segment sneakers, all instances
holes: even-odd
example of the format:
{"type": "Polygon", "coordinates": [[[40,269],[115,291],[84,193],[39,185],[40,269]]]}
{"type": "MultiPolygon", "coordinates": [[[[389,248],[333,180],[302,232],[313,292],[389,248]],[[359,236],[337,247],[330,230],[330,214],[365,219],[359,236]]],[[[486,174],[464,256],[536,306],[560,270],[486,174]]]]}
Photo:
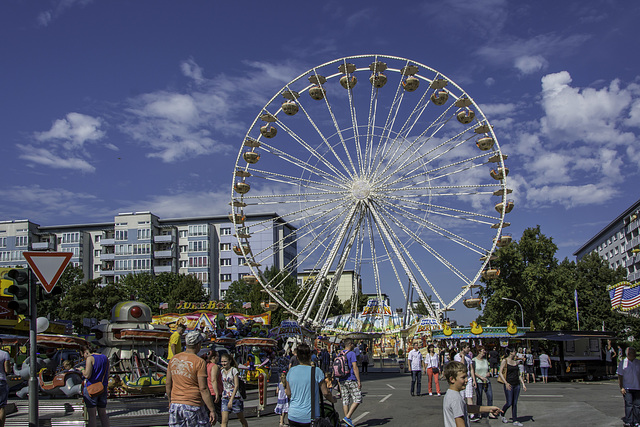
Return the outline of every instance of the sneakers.
{"type": "Polygon", "coordinates": [[[479,422],[481,419],[481,417],[479,416],[470,416],[469,421],[472,422],[479,422]]]}
{"type": "Polygon", "coordinates": [[[354,427],[354,425],[351,419],[346,417],[344,417],[342,421],[348,426],[350,427],[354,427]]]}
{"type": "Polygon", "coordinates": [[[509,421],[506,417],[502,417],[502,423],[506,423],[505,424],[509,422],[509,421]]]}
{"type": "Polygon", "coordinates": [[[437,396],[441,396],[441,393],[437,393],[437,396]]]}
{"type": "Polygon", "coordinates": [[[430,391],[429,396],[433,396],[433,393],[431,392],[430,391]]]}
{"type": "Polygon", "coordinates": [[[523,425],[523,424],[517,421],[513,421],[513,425],[518,427],[522,427],[523,425]]]}

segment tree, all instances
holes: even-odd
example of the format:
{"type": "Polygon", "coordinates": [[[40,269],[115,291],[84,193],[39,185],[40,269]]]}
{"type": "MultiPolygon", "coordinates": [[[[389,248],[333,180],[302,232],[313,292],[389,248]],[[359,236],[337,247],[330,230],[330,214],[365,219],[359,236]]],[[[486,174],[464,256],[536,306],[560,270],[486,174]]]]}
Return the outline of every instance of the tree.
{"type": "Polygon", "coordinates": [[[124,297],[124,300],[134,300],[145,303],[151,308],[152,314],[159,314],[159,304],[163,302],[168,302],[168,299],[174,274],[166,273],[156,276],[149,272],[140,272],[142,273],[129,274],[121,278],[118,285],[124,297]]]}
{"type": "MultiPolygon", "coordinates": [[[[176,305],[181,301],[204,302],[207,298],[202,282],[195,276],[182,274],[178,275],[167,273],[163,273],[156,277],[156,281],[161,283],[157,285],[162,289],[169,289],[169,293],[167,298],[170,309],[175,309],[176,305]]],[[[156,307],[160,306],[158,301],[156,307]]]]}
{"type": "Polygon", "coordinates": [[[95,279],[82,283],[77,283],[72,285],[62,299],[61,304],[61,310],[59,318],[72,321],[74,326],[79,329],[83,327],[83,318],[95,318],[99,320],[104,318],[108,318],[108,313],[111,308],[99,307],[97,297],[100,287],[100,279],[95,279]]]}
{"type": "Polygon", "coordinates": [[[49,317],[51,320],[68,319],[62,315],[66,312],[62,302],[63,298],[69,291],[74,286],[82,285],[82,279],[85,278],[81,268],[69,265],[65,270],[59,279],[55,288],[62,290],[60,294],[46,296],[39,285],[38,294],[39,296],[37,304],[37,308],[38,316],[49,317]]]}

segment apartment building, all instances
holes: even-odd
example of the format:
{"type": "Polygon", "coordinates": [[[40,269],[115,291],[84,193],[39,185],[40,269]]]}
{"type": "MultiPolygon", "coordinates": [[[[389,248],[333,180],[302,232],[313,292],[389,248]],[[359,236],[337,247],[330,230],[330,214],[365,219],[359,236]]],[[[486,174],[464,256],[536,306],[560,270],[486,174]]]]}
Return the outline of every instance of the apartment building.
{"type": "MultiPolygon", "coordinates": [[[[362,283],[361,276],[353,270],[348,270],[344,269],[337,283],[336,295],[341,303],[351,299],[352,298],[354,285],[357,290],[359,294],[362,293],[362,283]]],[[[298,273],[297,278],[297,282],[300,287],[304,286],[305,282],[314,281],[316,276],[320,272],[317,270],[309,269],[305,269],[302,273],[298,273]]],[[[327,280],[332,281],[335,274],[334,270],[327,273],[327,280]]]]}
{"type": "MultiPolygon", "coordinates": [[[[30,250],[47,250],[73,253],[71,263],[82,268],[86,279],[100,279],[104,284],[116,282],[122,277],[132,273],[149,272],[153,274],[167,273],[192,274],[201,280],[211,300],[221,299],[231,283],[250,273],[242,252],[237,250],[238,245],[233,225],[227,216],[162,219],[150,212],[119,213],[111,223],[77,224],[54,226],[42,226],[27,220],[0,221],[0,267],[26,266],[22,252],[30,250]]],[[[278,267],[296,273],[297,266],[294,261],[297,253],[295,242],[295,228],[280,219],[276,213],[247,215],[245,225],[250,233],[249,244],[261,268],[278,267]]]]}
{"type": "Polygon", "coordinates": [[[611,268],[623,267],[628,271],[627,280],[633,283],[640,280],[640,199],[631,206],[620,214],[610,223],[594,236],[592,237],[575,252],[573,254],[578,260],[587,254],[595,252],[608,262],[611,268]]]}

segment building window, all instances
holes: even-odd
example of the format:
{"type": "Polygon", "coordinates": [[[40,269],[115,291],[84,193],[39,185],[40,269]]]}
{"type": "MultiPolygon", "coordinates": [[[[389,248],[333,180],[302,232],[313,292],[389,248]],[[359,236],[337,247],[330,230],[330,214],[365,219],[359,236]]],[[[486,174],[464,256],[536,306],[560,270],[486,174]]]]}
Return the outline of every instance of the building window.
{"type": "Polygon", "coordinates": [[[180,245],[179,247],[179,251],[180,253],[184,253],[188,251],[188,246],[186,245],[180,245]]]}
{"type": "Polygon", "coordinates": [[[180,263],[180,268],[187,268],[188,266],[188,261],[186,260],[181,260],[180,263]]]}
{"type": "Polygon", "coordinates": [[[231,228],[227,227],[220,229],[220,235],[223,236],[227,235],[231,235],[231,228]]]}
{"type": "Polygon", "coordinates": [[[101,255],[101,250],[97,249],[99,250],[94,250],[94,257],[100,257],[101,255]]]}
{"type": "Polygon", "coordinates": [[[223,266],[230,266],[232,265],[231,260],[230,258],[224,258],[220,259],[220,265],[223,266]]]}
{"type": "Polygon", "coordinates": [[[231,274],[221,274],[220,277],[220,281],[223,282],[227,282],[231,281],[231,274]]]}
{"type": "Polygon", "coordinates": [[[207,224],[201,224],[197,225],[190,225],[189,228],[189,236],[207,236],[209,235],[208,226],[207,224]]]}
{"type": "Polygon", "coordinates": [[[200,240],[196,241],[190,241],[189,244],[189,252],[207,252],[209,248],[209,241],[207,240],[200,240]]]}
{"type": "Polygon", "coordinates": [[[115,233],[115,240],[124,241],[128,240],[128,230],[116,230],[115,233]]]}
{"type": "Polygon", "coordinates": [[[95,243],[99,243],[101,241],[101,237],[103,236],[99,235],[96,235],[94,238],[95,243]]]}
{"type": "Polygon", "coordinates": [[[6,237],[2,237],[1,239],[0,237],[0,247],[4,247],[3,248],[7,246],[7,239],[6,237]]]}
{"type": "Polygon", "coordinates": [[[220,250],[223,251],[230,251],[231,249],[231,243],[220,243],[220,250]]]}
{"type": "Polygon", "coordinates": [[[207,267],[208,265],[208,257],[206,256],[202,256],[198,257],[190,257],[189,260],[189,267],[207,267]]]}
{"type": "Polygon", "coordinates": [[[28,244],[28,236],[16,236],[16,247],[27,246],[28,244]]]}
{"type": "Polygon", "coordinates": [[[138,229],[137,232],[137,239],[140,240],[147,240],[151,238],[151,229],[138,229]]]}
{"type": "Polygon", "coordinates": [[[179,236],[180,238],[184,238],[188,237],[188,230],[180,230],[179,232],[179,236]]]}

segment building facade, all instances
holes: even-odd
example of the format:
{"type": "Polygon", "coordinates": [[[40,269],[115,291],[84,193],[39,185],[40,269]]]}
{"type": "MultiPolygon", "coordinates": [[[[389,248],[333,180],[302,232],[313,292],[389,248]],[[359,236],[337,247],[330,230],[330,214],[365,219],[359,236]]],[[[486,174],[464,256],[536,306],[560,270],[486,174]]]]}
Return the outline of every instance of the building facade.
{"type": "MultiPolygon", "coordinates": [[[[362,292],[362,285],[361,276],[353,270],[343,270],[343,271],[337,283],[336,295],[340,302],[343,303],[348,300],[351,300],[353,293],[354,285],[360,295],[362,292]]],[[[306,269],[297,275],[297,284],[301,287],[310,280],[314,281],[318,271],[310,269],[306,269]]],[[[331,271],[327,273],[327,280],[331,281],[336,273],[331,271]]]]}
{"type": "Polygon", "coordinates": [[[595,252],[608,262],[610,267],[615,269],[621,266],[627,270],[627,281],[634,283],[640,281],[640,199],[623,212],[597,234],[591,238],[584,244],[573,254],[578,260],[590,253],[595,252]]]}
{"type": "MultiPolygon", "coordinates": [[[[166,273],[192,274],[202,282],[211,300],[221,299],[231,283],[251,273],[241,252],[237,254],[238,244],[233,225],[227,216],[221,216],[163,219],[149,212],[118,213],[113,222],[89,224],[76,224],[57,226],[41,226],[28,220],[0,221],[0,267],[27,266],[21,252],[32,250],[45,250],[74,253],[70,262],[83,270],[86,279],[100,279],[103,284],[114,283],[127,274],[146,272],[154,274],[166,273]]],[[[249,244],[263,270],[272,266],[296,273],[295,257],[297,253],[295,241],[295,228],[281,220],[276,213],[250,215],[246,216],[245,225],[251,233],[249,244]]]]}

